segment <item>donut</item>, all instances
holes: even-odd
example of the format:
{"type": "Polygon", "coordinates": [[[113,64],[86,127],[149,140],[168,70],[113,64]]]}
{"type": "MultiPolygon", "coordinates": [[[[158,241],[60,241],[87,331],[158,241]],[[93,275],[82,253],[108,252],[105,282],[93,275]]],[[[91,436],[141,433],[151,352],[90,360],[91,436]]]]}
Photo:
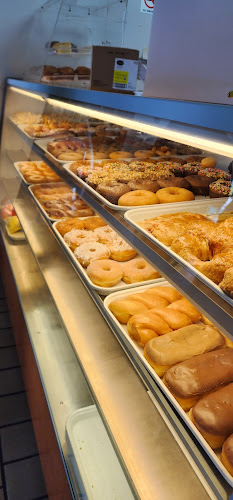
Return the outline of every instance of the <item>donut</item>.
{"type": "Polygon", "coordinates": [[[128,262],[123,265],[123,276],[122,280],[126,283],[128,284],[140,282],[159,278],[161,277],[159,273],[148,263],[142,258],[138,258],[132,260],[128,262]]]}
{"type": "Polygon", "coordinates": [[[130,192],[130,188],[126,184],[115,181],[105,181],[97,185],[96,191],[104,197],[109,201],[114,204],[117,204],[119,198],[124,194],[130,192]]]}
{"type": "Polygon", "coordinates": [[[116,241],[116,240],[120,238],[116,232],[108,225],[105,225],[107,226],[96,228],[94,231],[94,233],[98,239],[100,243],[105,244],[112,243],[116,241]]]}
{"type": "Polygon", "coordinates": [[[133,206],[150,205],[159,203],[159,198],[158,200],[157,194],[154,193],[146,190],[137,190],[125,194],[120,197],[118,201],[118,205],[121,206],[133,206]]]}
{"type": "Polygon", "coordinates": [[[60,160],[70,161],[77,160],[81,160],[83,158],[83,154],[79,152],[70,152],[66,151],[68,152],[63,152],[59,154],[58,154],[57,158],[60,160]]]}
{"type": "Polygon", "coordinates": [[[122,266],[117,262],[115,262],[109,259],[103,259],[101,260],[96,260],[90,263],[87,269],[87,274],[93,283],[101,287],[111,287],[117,284],[121,281],[123,274],[122,266]]]}
{"type": "MultiPolygon", "coordinates": [[[[157,182],[159,186],[159,188],[176,187],[182,188],[190,190],[191,189],[190,184],[186,179],[187,178],[177,177],[171,177],[170,179],[164,178],[159,178],[157,182]]],[[[198,176],[193,176],[196,177],[198,176]]]]}
{"type": "Polygon", "coordinates": [[[214,168],[216,165],[216,160],[212,157],[206,157],[201,160],[201,168],[214,168]]]}
{"type": "Polygon", "coordinates": [[[195,197],[193,193],[183,188],[175,187],[170,187],[166,188],[163,188],[157,191],[156,195],[159,201],[159,203],[172,203],[177,202],[190,201],[195,199],[195,197]]]}
{"type": "Polygon", "coordinates": [[[109,156],[111,159],[115,159],[115,160],[123,158],[123,159],[126,158],[133,158],[133,154],[129,153],[131,152],[123,151],[114,151],[110,153],[109,156]]]}
{"type": "Polygon", "coordinates": [[[102,152],[88,152],[84,155],[86,160],[99,159],[105,159],[107,155],[102,152]]]}
{"type": "Polygon", "coordinates": [[[143,158],[147,157],[154,156],[154,152],[151,150],[139,150],[134,152],[134,157],[139,158],[143,158]]]}
{"type": "Polygon", "coordinates": [[[67,244],[71,249],[73,251],[79,246],[84,243],[92,241],[97,241],[97,236],[91,231],[75,229],[72,229],[72,230],[68,232],[64,235],[64,239],[67,244]]]}
{"type": "Polygon", "coordinates": [[[83,221],[85,229],[94,231],[94,229],[101,227],[103,227],[107,225],[107,224],[101,217],[97,216],[93,216],[87,218],[83,221]]]}
{"type": "Polygon", "coordinates": [[[128,186],[132,191],[137,190],[143,190],[150,191],[156,193],[160,187],[157,181],[143,180],[133,180],[128,183],[128,186]]]}
{"type": "Polygon", "coordinates": [[[125,241],[121,238],[119,237],[114,240],[114,241],[107,243],[107,245],[111,253],[111,259],[121,262],[124,262],[130,260],[136,256],[137,252],[125,241]]]}
{"type": "Polygon", "coordinates": [[[70,217],[71,218],[65,218],[60,221],[56,223],[56,228],[62,236],[73,229],[83,229],[85,228],[84,221],[83,221],[79,219],[70,217]]]}
{"type": "Polygon", "coordinates": [[[110,256],[110,250],[104,245],[100,243],[93,241],[94,242],[90,242],[84,243],[75,249],[74,254],[77,259],[83,267],[88,267],[89,264],[93,261],[103,259],[108,259],[110,256]]]}

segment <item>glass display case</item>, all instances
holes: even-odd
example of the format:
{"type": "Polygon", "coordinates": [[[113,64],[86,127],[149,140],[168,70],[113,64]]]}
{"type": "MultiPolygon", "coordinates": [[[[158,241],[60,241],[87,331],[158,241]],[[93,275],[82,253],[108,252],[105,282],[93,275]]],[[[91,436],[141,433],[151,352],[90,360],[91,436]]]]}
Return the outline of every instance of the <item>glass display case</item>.
{"type": "MultiPolygon", "coordinates": [[[[232,498],[233,478],[220,456],[223,442],[233,431],[230,426],[218,433],[223,437],[217,449],[211,448],[207,434],[195,418],[195,405],[214,394],[221,407],[221,390],[229,390],[226,396],[230,402],[232,374],[222,374],[221,364],[216,353],[231,357],[233,324],[232,309],[233,286],[232,205],[231,175],[228,168],[233,156],[232,110],[225,106],[169,101],[72,89],[8,80],[6,90],[1,148],[1,166],[2,246],[9,260],[65,470],[73,497],[98,498],[98,490],[102,491],[102,498],[122,498],[161,499],[232,498]],[[197,359],[211,367],[211,355],[217,359],[214,377],[192,395],[179,397],[169,384],[173,366],[197,359]],[[79,457],[75,460],[69,418],[76,411],[84,424],[86,434],[79,435],[79,457]],[[80,452],[89,436],[88,465],[80,452]],[[102,432],[106,441],[105,454],[97,443],[102,432]],[[106,471],[106,477],[100,477],[99,466],[106,471]],[[164,345],[171,342],[174,354],[164,345]],[[110,491],[106,482],[111,476],[110,491]],[[21,228],[21,240],[17,235],[21,228]]],[[[200,385],[203,385],[203,372],[200,368],[200,385]]]]}

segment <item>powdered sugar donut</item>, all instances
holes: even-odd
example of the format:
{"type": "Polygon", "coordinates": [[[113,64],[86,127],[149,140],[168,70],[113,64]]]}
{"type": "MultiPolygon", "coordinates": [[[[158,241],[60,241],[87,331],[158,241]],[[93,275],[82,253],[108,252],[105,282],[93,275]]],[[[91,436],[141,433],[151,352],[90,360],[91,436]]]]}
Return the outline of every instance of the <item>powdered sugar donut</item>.
{"type": "Polygon", "coordinates": [[[119,235],[108,225],[105,226],[100,228],[95,229],[94,232],[95,235],[98,239],[100,243],[105,244],[114,242],[115,240],[119,238],[119,235]]]}
{"type": "Polygon", "coordinates": [[[115,260],[119,262],[124,262],[130,260],[135,257],[137,253],[126,241],[119,237],[118,238],[111,242],[107,243],[107,247],[108,247],[111,253],[111,259],[115,260]]]}
{"type": "Polygon", "coordinates": [[[110,256],[110,250],[104,245],[100,243],[93,241],[94,242],[90,242],[84,243],[75,249],[74,254],[77,259],[83,267],[87,267],[90,263],[96,260],[103,259],[108,259],[110,256]]]}
{"type": "Polygon", "coordinates": [[[72,229],[64,235],[64,239],[65,241],[71,249],[73,251],[79,246],[84,243],[92,241],[98,241],[97,237],[98,236],[94,235],[94,232],[83,229],[72,229]]]}

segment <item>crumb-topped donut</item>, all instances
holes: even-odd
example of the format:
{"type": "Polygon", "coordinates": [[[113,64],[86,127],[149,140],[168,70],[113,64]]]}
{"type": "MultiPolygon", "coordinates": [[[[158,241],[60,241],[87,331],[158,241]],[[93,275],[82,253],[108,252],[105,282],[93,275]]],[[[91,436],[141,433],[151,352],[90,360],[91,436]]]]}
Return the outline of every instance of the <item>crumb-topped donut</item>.
{"type": "Polygon", "coordinates": [[[126,241],[119,237],[113,241],[107,243],[107,245],[111,253],[111,259],[121,262],[127,261],[132,259],[133,258],[137,255],[137,253],[126,241]]]}
{"type": "Polygon", "coordinates": [[[142,258],[137,258],[125,263],[123,266],[123,281],[128,284],[146,281],[148,280],[157,279],[161,277],[159,273],[148,263],[142,258]]]}
{"type": "Polygon", "coordinates": [[[87,274],[93,283],[99,286],[104,287],[111,287],[117,284],[121,281],[123,274],[123,270],[121,264],[118,263],[109,259],[104,259],[100,260],[96,260],[90,263],[87,269],[87,274]]]}
{"type": "Polygon", "coordinates": [[[74,254],[77,259],[83,267],[87,267],[92,261],[103,259],[108,259],[110,256],[110,251],[107,247],[107,246],[97,242],[93,241],[94,242],[90,242],[84,243],[75,249],[74,254]]]}
{"type": "Polygon", "coordinates": [[[172,203],[177,202],[190,201],[195,199],[195,197],[193,193],[185,189],[177,187],[169,187],[167,188],[163,188],[159,190],[156,194],[160,203],[172,203]]]}
{"type": "Polygon", "coordinates": [[[71,249],[73,251],[79,246],[84,243],[92,241],[96,241],[98,240],[96,235],[91,231],[85,230],[72,229],[72,230],[68,232],[64,235],[64,239],[65,241],[71,249]]]}
{"type": "Polygon", "coordinates": [[[156,204],[159,202],[157,195],[157,194],[154,193],[146,190],[136,190],[125,194],[119,198],[118,203],[119,206],[138,206],[156,204]]]}

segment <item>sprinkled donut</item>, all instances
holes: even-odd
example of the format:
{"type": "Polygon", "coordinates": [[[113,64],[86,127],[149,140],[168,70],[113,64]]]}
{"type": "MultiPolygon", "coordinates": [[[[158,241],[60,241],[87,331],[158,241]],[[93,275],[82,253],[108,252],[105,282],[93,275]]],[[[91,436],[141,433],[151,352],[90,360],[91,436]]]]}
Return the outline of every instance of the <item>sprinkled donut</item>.
{"type": "Polygon", "coordinates": [[[123,274],[123,270],[121,264],[108,259],[103,259],[101,260],[96,260],[90,263],[87,269],[87,274],[93,283],[99,286],[104,287],[111,287],[117,284],[121,281],[123,274]]]}
{"type": "Polygon", "coordinates": [[[84,243],[75,249],[74,254],[77,259],[83,267],[88,267],[88,265],[92,262],[96,260],[104,259],[108,259],[110,256],[110,250],[104,245],[100,243],[96,242],[86,242],[88,243],[84,243]]]}

